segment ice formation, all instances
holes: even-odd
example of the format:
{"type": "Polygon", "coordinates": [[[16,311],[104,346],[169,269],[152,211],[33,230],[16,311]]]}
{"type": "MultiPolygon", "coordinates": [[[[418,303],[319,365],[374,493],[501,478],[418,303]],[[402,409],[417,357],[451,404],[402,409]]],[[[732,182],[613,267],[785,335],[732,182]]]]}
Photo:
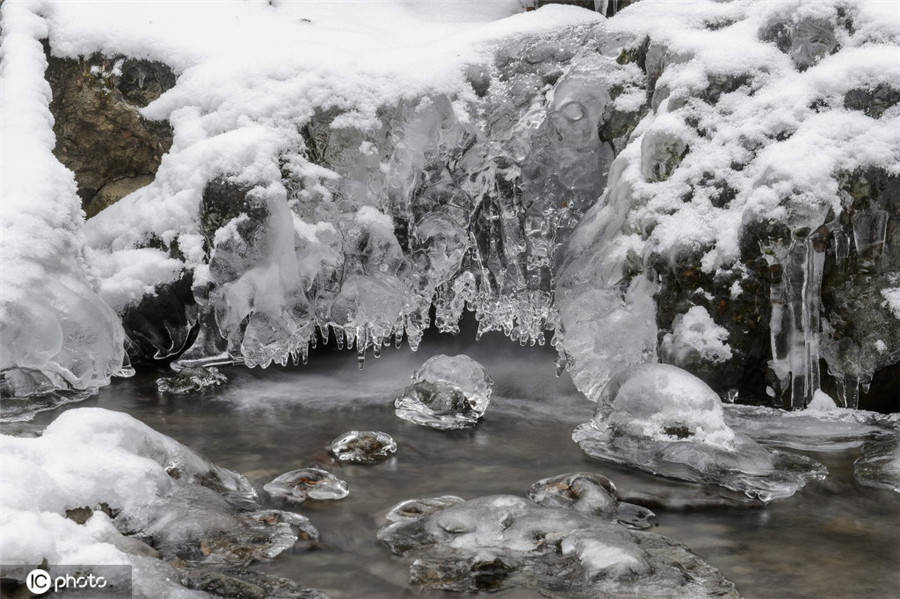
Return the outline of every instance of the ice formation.
{"type": "Polygon", "coordinates": [[[0,435],[0,480],[5,491],[0,502],[0,537],[6,540],[0,548],[4,564],[37,564],[44,560],[59,564],[130,564],[134,566],[136,597],[198,597],[172,581],[191,577],[196,567],[213,572],[219,567],[244,566],[255,560],[267,560],[292,547],[301,539],[307,542],[316,540],[319,534],[302,514],[261,509],[254,489],[243,476],[212,464],[183,445],[125,414],[97,408],[80,408],[61,413],[37,439],[0,435]]]}
{"type": "Polygon", "coordinates": [[[597,474],[579,472],[560,475],[540,480],[534,483],[529,490],[528,497],[538,505],[571,509],[581,513],[608,518],[627,526],[639,529],[649,528],[655,515],[652,511],[641,506],[620,502],[614,485],[609,479],[597,474]]]}
{"type": "Polygon", "coordinates": [[[43,75],[47,63],[40,40],[48,36],[49,22],[34,12],[35,2],[4,2],[0,10],[2,29],[0,40],[0,140],[0,265],[0,393],[3,397],[32,395],[56,389],[88,390],[108,383],[111,376],[122,371],[124,357],[124,333],[117,315],[96,293],[96,284],[86,260],[82,228],[84,221],[72,174],[51,155],[54,142],[50,110],[51,90],[43,75]]]}
{"type": "Polygon", "coordinates": [[[278,476],[263,487],[264,491],[272,498],[279,499],[292,503],[303,503],[306,499],[321,500],[337,500],[345,498],[349,493],[349,488],[347,483],[325,470],[317,467],[309,467],[290,471],[278,476]]]}
{"type": "Polygon", "coordinates": [[[456,2],[426,10],[407,2],[325,9],[313,2],[238,3],[216,12],[192,4],[155,2],[134,6],[32,0],[4,8],[4,52],[22,68],[4,70],[5,110],[28,118],[6,119],[9,136],[35,146],[21,156],[40,156],[52,177],[34,181],[34,168],[10,169],[19,193],[3,247],[18,272],[4,289],[3,335],[11,340],[25,306],[47,306],[52,324],[60,310],[92,316],[95,327],[49,332],[4,346],[1,365],[8,394],[20,395],[49,387],[101,385],[120,366],[122,331],[90,285],[123,316],[130,339],[129,350],[139,358],[230,361],[256,366],[302,362],[316,343],[334,342],[365,355],[405,339],[414,349],[428,325],[454,333],[464,309],[476,312],[480,333],[497,330],[522,343],[546,343],[547,331],[580,390],[594,400],[616,372],[661,358],[700,374],[722,393],[727,387],[802,409],[822,386],[821,360],[838,383],[837,403],[853,408],[877,371],[900,360],[900,329],[893,314],[900,260],[896,204],[900,158],[897,49],[900,44],[900,18],[883,3],[859,0],[707,1],[690,4],[641,0],[607,20],[589,11],[554,5],[521,15],[519,1],[478,2],[456,2]],[[167,64],[178,74],[177,84],[141,111],[144,118],[170,121],[175,138],[153,181],[87,221],[82,234],[71,177],[52,158],[38,37],[47,37],[54,57],[71,57],[97,52],[143,57],[167,64]],[[56,240],[70,290],[49,305],[60,276],[43,277],[39,286],[19,276],[48,261],[36,239],[56,240]],[[155,303],[184,311],[171,320],[130,317],[155,303]],[[22,222],[25,206],[41,212],[42,233],[22,222]],[[185,24],[205,21],[203,36],[185,24]]]}
{"type": "Polygon", "coordinates": [[[860,484],[868,486],[886,488],[900,493],[900,431],[892,438],[884,439],[870,443],[864,450],[863,455],[854,463],[854,476],[860,484]]]}
{"type": "Polygon", "coordinates": [[[212,367],[185,367],[175,374],[158,378],[156,382],[158,391],[163,394],[182,395],[201,392],[219,387],[228,381],[227,377],[216,368],[212,367]]]}
{"type": "Polygon", "coordinates": [[[415,500],[401,504],[388,514],[388,524],[378,531],[378,539],[396,554],[414,558],[410,568],[410,582],[428,589],[462,592],[489,592],[515,587],[533,588],[543,593],[552,593],[564,585],[568,597],[620,596],[665,597],[738,597],[734,587],[716,570],[691,553],[687,548],[659,535],[626,529],[611,522],[567,509],[538,506],[524,498],[512,495],[495,495],[464,501],[455,497],[415,500]]]}
{"type": "Polygon", "coordinates": [[[572,437],[588,455],[595,458],[628,465],[656,474],[686,481],[719,485],[763,502],[790,496],[810,481],[825,477],[825,467],[807,457],[775,449],[767,449],[747,436],[736,432],[726,424],[722,404],[717,394],[698,378],[672,365],[650,364],[636,367],[614,377],[600,394],[597,412],[593,420],[576,427],[572,437]]]}
{"type": "Polygon", "coordinates": [[[442,430],[466,428],[476,425],[489,406],[493,382],[482,365],[464,354],[454,356],[438,355],[428,359],[412,376],[412,384],[404,390],[394,403],[395,413],[404,420],[442,430]]]}
{"type": "Polygon", "coordinates": [[[378,431],[354,431],[344,433],[332,441],[329,446],[329,451],[338,461],[343,462],[370,464],[387,458],[397,452],[397,445],[393,438],[386,433],[378,431]]]}

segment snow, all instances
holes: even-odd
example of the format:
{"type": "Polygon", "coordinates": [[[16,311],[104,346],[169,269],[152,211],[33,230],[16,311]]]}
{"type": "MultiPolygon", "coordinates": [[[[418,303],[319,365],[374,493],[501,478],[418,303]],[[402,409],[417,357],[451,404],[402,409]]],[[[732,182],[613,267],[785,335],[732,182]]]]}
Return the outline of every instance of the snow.
{"type": "Polygon", "coordinates": [[[843,95],[849,90],[899,80],[900,66],[897,56],[900,37],[900,13],[883,2],[838,2],[834,0],[792,0],[779,3],[738,0],[727,3],[701,1],[689,3],[641,1],[609,21],[609,30],[649,35],[653,45],[663,46],[670,62],[656,85],[669,91],[656,114],[648,116],[632,143],[660,130],[675,131],[691,117],[697,119],[708,135],[687,134],[690,152],[669,179],[657,182],[628,177],[636,198],[646,198],[647,208],[633,215],[632,222],[652,220],[656,223],[648,247],[665,254],[695,243],[711,248],[705,271],[729,266],[737,259],[740,228],[751,218],[807,218],[816,227],[830,207],[839,213],[842,207],[834,174],[859,167],[876,166],[900,173],[900,112],[894,111],[878,120],[843,108],[843,95]],[[777,16],[795,21],[815,16],[834,21],[837,6],[849,6],[856,30],[839,41],[844,47],[803,72],[795,69],[788,56],[759,38],[759,32],[777,16]],[[738,194],[726,207],[713,207],[700,190],[688,204],[679,198],[707,172],[720,174],[738,194]],[[723,95],[714,106],[691,101],[715,75],[750,75],[751,83],[723,95]],[[784,129],[793,132],[784,142],[770,139],[784,129]],[[811,105],[818,99],[832,108],[820,113],[811,105]],[[707,23],[732,23],[718,29],[707,29],[707,23]],[[733,161],[746,164],[739,172],[729,167],[733,161]],[[764,146],[758,153],[747,152],[755,143],[764,146]]]}
{"type": "Polygon", "coordinates": [[[890,288],[881,289],[881,293],[884,298],[885,305],[889,308],[896,318],[900,319],[900,287],[894,287],[890,288]]]}
{"type": "Polygon", "coordinates": [[[814,390],[814,392],[812,401],[807,405],[806,410],[814,412],[824,412],[837,409],[837,405],[833,398],[832,398],[826,393],[820,389],[814,390]]]}
{"type": "Polygon", "coordinates": [[[676,364],[680,363],[692,353],[699,355],[701,359],[716,362],[726,361],[732,357],[732,351],[726,341],[729,334],[726,329],[715,322],[703,306],[693,306],[687,312],[676,317],[673,323],[673,331],[665,336],[662,342],[661,351],[664,355],[668,355],[676,364]]]}
{"type": "Polygon", "coordinates": [[[17,395],[26,395],[56,387],[83,389],[104,385],[122,367],[124,334],[115,313],[97,295],[92,273],[85,263],[82,232],[83,218],[72,173],[56,160],[51,152],[55,142],[49,105],[52,90],[42,76],[47,65],[40,39],[48,36],[48,23],[34,12],[41,4],[25,1],[4,2],[0,8],[3,26],[0,47],[0,146],[0,326],[0,372],[5,372],[17,395]]]}

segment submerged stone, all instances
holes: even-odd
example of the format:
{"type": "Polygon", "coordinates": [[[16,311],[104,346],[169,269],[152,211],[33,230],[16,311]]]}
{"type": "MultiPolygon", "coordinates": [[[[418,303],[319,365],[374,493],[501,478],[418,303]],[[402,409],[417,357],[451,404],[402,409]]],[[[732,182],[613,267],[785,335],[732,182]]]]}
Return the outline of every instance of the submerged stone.
{"type": "Polygon", "coordinates": [[[303,503],[306,499],[323,500],[337,500],[342,499],[348,495],[349,491],[347,483],[324,469],[313,467],[309,467],[290,471],[279,476],[262,487],[270,497],[294,503],[303,503]]]}
{"type": "Polygon", "coordinates": [[[460,429],[474,426],[484,414],[490,403],[493,382],[482,365],[464,354],[455,356],[437,355],[426,361],[412,376],[412,382],[394,402],[396,415],[402,419],[421,425],[442,430],[460,429]]]}
{"type": "Polygon", "coordinates": [[[687,548],[659,535],[626,529],[611,522],[568,509],[539,506],[521,497],[510,495],[495,495],[464,501],[443,498],[416,500],[412,505],[428,506],[418,518],[412,514],[391,522],[378,531],[378,539],[396,554],[411,557],[410,582],[425,589],[464,592],[488,592],[524,586],[554,596],[579,597],[620,596],[661,597],[739,597],[734,586],[715,569],[690,552],[687,548]]]}
{"type": "Polygon", "coordinates": [[[184,395],[201,392],[216,388],[227,382],[227,377],[214,367],[198,367],[186,367],[173,376],[157,378],[157,388],[160,393],[174,395],[184,395]]]}
{"type": "Polygon", "coordinates": [[[824,478],[826,470],[821,464],[804,456],[764,447],[745,435],[736,432],[726,424],[721,403],[717,395],[698,378],[674,366],[648,363],[615,376],[601,393],[598,410],[593,420],[576,427],[572,437],[590,457],[635,467],[653,474],[692,482],[718,485],[763,502],[790,496],[810,481],[824,478]]]}
{"type": "Polygon", "coordinates": [[[334,439],[329,446],[329,450],[336,459],[341,462],[363,463],[368,464],[387,458],[396,452],[397,445],[393,438],[386,433],[377,431],[349,431],[334,439]]]}

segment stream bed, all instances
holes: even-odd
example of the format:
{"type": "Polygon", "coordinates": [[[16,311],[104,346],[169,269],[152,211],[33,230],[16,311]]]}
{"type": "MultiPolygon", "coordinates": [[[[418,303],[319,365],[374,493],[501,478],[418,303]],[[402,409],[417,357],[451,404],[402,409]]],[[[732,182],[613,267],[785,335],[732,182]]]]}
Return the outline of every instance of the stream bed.
{"type": "MultiPolygon", "coordinates": [[[[246,475],[257,489],[283,472],[309,465],[321,465],[349,483],[350,495],[341,501],[308,501],[297,507],[321,531],[321,546],[313,550],[293,549],[254,569],[288,577],[337,597],[440,597],[452,594],[416,590],[407,585],[409,560],[392,556],[375,538],[387,509],[408,498],[451,494],[466,498],[503,493],[524,495],[535,480],[572,471],[596,472],[612,479],[622,496],[658,491],[669,483],[627,468],[589,460],[571,439],[572,428],[591,417],[594,407],[577,392],[566,374],[557,378],[551,352],[494,340],[476,345],[443,339],[426,341],[418,352],[387,350],[379,360],[369,359],[359,371],[354,351],[313,354],[308,367],[259,369],[223,368],[230,382],[212,393],[179,397],[160,396],[156,387],[157,372],[139,373],[135,378],[119,380],[89,400],[36,415],[33,424],[43,426],[70,407],[98,406],[131,414],[153,428],[176,439],[217,464],[246,475]],[[443,432],[412,424],[396,418],[391,402],[420,364],[434,354],[463,352],[480,361],[495,381],[493,400],[482,422],[472,430],[443,432]],[[340,465],[331,459],[325,448],[340,433],[353,430],[381,430],[393,436],[399,447],[394,457],[373,465],[340,465]]],[[[795,496],[763,507],[718,508],[684,511],[655,506],[657,532],[687,545],[731,580],[744,597],[890,597],[900,588],[900,494],[861,486],[853,480],[852,467],[860,448],[832,447],[809,455],[828,466],[828,478],[810,483],[795,496]]],[[[494,594],[499,597],[539,597],[534,590],[513,588],[494,594]]],[[[22,425],[6,424],[0,430],[10,433],[22,425]]]]}

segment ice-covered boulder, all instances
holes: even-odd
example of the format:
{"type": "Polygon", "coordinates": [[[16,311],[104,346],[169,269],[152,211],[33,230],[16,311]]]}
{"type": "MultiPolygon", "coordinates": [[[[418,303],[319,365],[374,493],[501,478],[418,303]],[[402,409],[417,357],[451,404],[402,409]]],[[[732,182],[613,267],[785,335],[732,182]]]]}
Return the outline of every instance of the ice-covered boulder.
{"type": "Polygon", "coordinates": [[[562,593],[571,597],[619,596],[664,597],[738,597],[736,590],[720,573],[682,546],[665,537],[646,532],[632,531],[608,521],[567,509],[539,506],[524,498],[512,495],[495,495],[464,501],[458,498],[412,501],[413,505],[420,508],[417,513],[405,508],[403,517],[389,516],[388,523],[378,531],[378,540],[396,554],[412,558],[409,581],[426,589],[462,592],[486,592],[525,586],[543,593],[562,593]]]}
{"type": "Polygon", "coordinates": [[[571,509],[581,513],[608,518],[626,526],[641,529],[652,526],[655,515],[652,511],[644,507],[620,501],[614,484],[607,478],[598,474],[580,472],[560,475],[540,480],[534,483],[529,490],[528,497],[538,505],[571,509]]]}
{"type": "Polygon", "coordinates": [[[344,433],[333,440],[329,445],[329,452],[340,462],[370,464],[391,457],[397,450],[397,444],[391,436],[386,433],[378,431],[354,431],[344,433]]]}
{"type": "Polygon", "coordinates": [[[179,372],[165,377],[158,378],[156,382],[159,393],[173,395],[185,395],[193,393],[199,393],[218,388],[227,382],[227,376],[214,367],[206,367],[198,366],[182,368],[179,372]]]}
{"type": "Polygon", "coordinates": [[[720,398],[703,381],[685,371],[670,365],[650,364],[636,367],[613,378],[600,395],[598,410],[593,420],[577,427],[572,437],[590,457],[635,467],[654,474],[693,482],[719,485],[765,502],[790,496],[810,481],[825,477],[825,467],[808,457],[764,447],[743,434],[737,433],[726,424],[720,398]]]}
{"type": "Polygon", "coordinates": [[[394,402],[395,414],[404,420],[442,430],[466,428],[476,425],[489,406],[493,382],[482,365],[464,354],[454,356],[438,355],[428,359],[412,376],[412,384],[403,391],[394,402]]]}
{"type": "Polygon", "coordinates": [[[292,503],[303,503],[306,499],[321,500],[337,500],[345,498],[349,493],[348,484],[331,473],[323,469],[315,467],[309,467],[290,471],[280,475],[268,483],[264,485],[263,489],[271,498],[283,500],[292,503]]]}

